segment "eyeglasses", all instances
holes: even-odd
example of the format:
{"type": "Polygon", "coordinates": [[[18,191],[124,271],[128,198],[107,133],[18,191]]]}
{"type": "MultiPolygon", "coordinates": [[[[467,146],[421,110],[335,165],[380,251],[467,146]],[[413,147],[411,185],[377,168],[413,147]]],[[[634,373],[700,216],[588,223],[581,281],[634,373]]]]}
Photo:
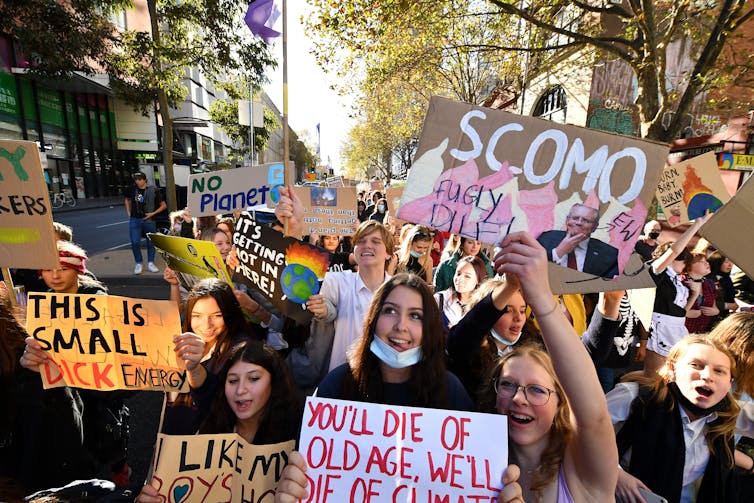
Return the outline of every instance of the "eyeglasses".
{"type": "Polygon", "coordinates": [[[579,216],[570,216],[570,215],[566,217],[570,220],[580,224],[593,224],[594,220],[579,216]]]}
{"type": "Polygon", "coordinates": [[[534,384],[522,385],[506,380],[502,380],[494,379],[492,385],[497,395],[504,398],[511,399],[515,396],[519,389],[522,389],[526,400],[533,406],[542,406],[549,402],[551,394],[557,392],[541,385],[534,384]]]}

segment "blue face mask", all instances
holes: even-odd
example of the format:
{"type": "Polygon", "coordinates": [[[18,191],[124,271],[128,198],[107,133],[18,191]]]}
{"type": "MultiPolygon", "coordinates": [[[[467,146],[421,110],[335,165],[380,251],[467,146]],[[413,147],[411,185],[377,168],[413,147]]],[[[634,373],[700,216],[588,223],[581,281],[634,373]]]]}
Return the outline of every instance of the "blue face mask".
{"type": "Polygon", "coordinates": [[[414,250],[410,250],[409,254],[412,256],[410,257],[419,258],[423,255],[421,253],[414,250]]]}
{"type": "Polygon", "coordinates": [[[511,341],[508,340],[499,335],[494,329],[490,329],[490,333],[495,340],[506,346],[512,346],[516,344],[520,340],[522,333],[519,333],[515,340],[511,341]]]}
{"type": "Polygon", "coordinates": [[[377,206],[378,211],[383,212],[385,211],[385,206],[381,204],[377,206]]]}
{"type": "Polygon", "coordinates": [[[421,348],[419,346],[400,352],[395,349],[375,335],[370,346],[371,352],[379,358],[384,363],[390,367],[396,369],[405,368],[414,365],[423,359],[421,348]]]}

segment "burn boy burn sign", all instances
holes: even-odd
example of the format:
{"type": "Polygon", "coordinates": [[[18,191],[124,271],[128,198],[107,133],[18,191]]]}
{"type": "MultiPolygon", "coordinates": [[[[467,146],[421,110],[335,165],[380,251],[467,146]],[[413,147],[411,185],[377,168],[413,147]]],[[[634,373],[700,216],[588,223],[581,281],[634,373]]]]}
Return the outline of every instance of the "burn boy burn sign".
{"type": "Polygon", "coordinates": [[[496,501],[496,496],[502,487],[501,478],[507,463],[507,435],[498,435],[492,443],[488,432],[507,432],[506,419],[503,415],[391,406],[317,398],[307,398],[300,442],[300,452],[306,459],[309,496],[305,503],[358,501],[375,503],[387,501],[441,501],[449,503],[496,501]]]}
{"type": "Polygon", "coordinates": [[[52,358],[40,370],[45,388],[68,386],[99,390],[131,389],[138,390],[188,391],[185,374],[178,367],[173,349],[173,337],[181,332],[180,319],[176,306],[173,302],[100,295],[43,293],[30,293],[28,297],[27,318],[27,331],[52,358]]]}

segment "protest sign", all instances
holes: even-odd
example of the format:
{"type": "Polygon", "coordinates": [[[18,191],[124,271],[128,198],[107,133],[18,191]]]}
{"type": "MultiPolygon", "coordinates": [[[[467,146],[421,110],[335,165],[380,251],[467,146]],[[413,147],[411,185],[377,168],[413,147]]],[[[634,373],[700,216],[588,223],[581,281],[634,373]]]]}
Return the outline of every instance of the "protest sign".
{"type": "Polygon", "coordinates": [[[174,351],[173,337],[182,332],[177,305],[171,301],[139,299],[104,295],[45,293],[30,293],[28,297],[27,316],[27,331],[50,356],[50,361],[39,368],[45,388],[68,386],[99,390],[114,390],[119,389],[140,390],[188,391],[185,373],[179,369],[174,351]]]}
{"type": "Polygon", "coordinates": [[[754,278],[754,255],[751,251],[752,247],[751,235],[745,230],[750,222],[754,222],[754,183],[750,178],[727,203],[714,214],[701,228],[698,232],[751,278],[754,278]]]}
{"type": "Polygon", "coordinates": [[[234,279],[251,287],[263,294],[285,315],[301,323],[307,323],[311,318],[311,313],[305,309],[305,303],[311,295],[319,292],[320,283],[329,265],[329,254],[325,251],[291,237],[284,237],[281,233],[263,225],[258,224],[247,215],[242,214],[238,220],[232,242],[236,247],[236,253],[241,265],[236,268],[234,279]]]}
{"type": "Polygon", "coordinates": [[[699,156],[685,160],[678,164],[665,167],[658,183],[656,195],[669,224],[673,226],[689,222],[704,215],[706,211],[715,212],[731,198],[726,189],[718,169],[716,158],[714,152],[708,152],[699,156]]]}
{"type": "Polygon", "coordinates": [[[159,434],[157,439],[153,477],[161,501],[173,503],[212,502],[237,502],[272,503],[281,473],[295,444],[294,440],[275,444],[259,445],[250,444],[236,433],[225,434],[176,436],[159,434]]]}
{"type": "Polygon", "coordinates": [[[506,417],[502,415],[393,406],[309,397],[306,403],[299,448],[306,461],[309,497],[305,502],[390,501],[493,501],[502,487],[501,479],[508,461],[507,429],[506,417]]]}
{"type": "Polygon", "coordinates": [[[293,188],[304,206],[303,227],[302,231],[304,235],[315,233],[322,235],[337,235],[341,236],[353,234],[359,222],[357,215],[357,197],[356,189],[352,187],[304,187],[298,186],[293,188]]]}
{"type": "Polygon", "coordinates": [[[38,148],[35,142],[25,141],[0,140],[0,267],[8,267],[38,269],[57,268],[59,264],[47,186],[45,182],[38,148]]]}
{"type": "Polygon", "coordinates": [[[651,324],[652,314],[654,310],[654,304],[656,293],[656,288],[644,288],[640,289],[628,290],[626,292],[632,309],[639,319],[646,331],[649,331],[651,324]]]}
{"type": "Polygon", "coordinates": [[[667,156],[667,146],[631,137],[616,135],[475,106],[433,96],[430,102],[417,152],[398,210],[398,218],[494,244],[511,232],[526,230],[539,239],[553,261],[552,251],[566,236],[575,235],[565,218],[580,205],[591,209],[597,216],[582,216],[579,225],[588,224],[578,234],[593,234],[583,241],[587,249],[571,270],[563,272],[566,257],[559,257],[560,268],[550,281],[560,293],[571,291],[571,272],[576,272],[577,281],[590,283],[582,291],[614,289],[598,277],[612,278],[626,267],[645,221],[658,178],[667,156]]]}
{"type": "Polygon", "coordinates": [[[231,279],[224,261],[219,251],[213,242],[166,235],[155,233],[148,235],[154,245],[160,252],[168,266],[175,271],[179,271],[183,273],[201,278],[215,278],[232,285],[231,279]]]}
{"type": "Polygon", "coordinates": [[[343,177],[341,176],[332,176],[334,177],[329,177],[326,179],[326,183],[328,187],[343,187],[343,177]]]}
{"type": "Polygon", "coordinates": [[[724,170],[750,170],[754,169],[754,155],[726,153],[720,153],[718,156],[718,168],[724,170]]]}
{"type": "MultiPolygon", "coordinates": [[[[194,174],[189,175],[188,206],[194,216],[213,215],[220,213],[228,213],[236,209],[244,210],[248,207],[267,203],[271,201],[276,203],[278,199],[277,189],[284,184],[284,164],[280,162],[248,167],[194,174]]],[[[289,164],[289,173],[291,177],[295,170],[294,163],[289,164]]]]}

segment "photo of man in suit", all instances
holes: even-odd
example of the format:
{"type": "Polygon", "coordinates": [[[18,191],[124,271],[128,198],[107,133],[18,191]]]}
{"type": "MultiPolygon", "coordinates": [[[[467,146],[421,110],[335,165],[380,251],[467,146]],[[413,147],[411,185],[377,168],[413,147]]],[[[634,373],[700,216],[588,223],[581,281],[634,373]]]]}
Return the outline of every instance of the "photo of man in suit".
{"type": "Polygon", "coordinates": [[[566,219],[566,230],[552,230],[543,232],[537,239],[547,251],[549,260],[557,264],[601,277],[611,278],[618,275],[618,249],[591,236],[599,224],[599,210],[580,204],[573,204],[566,219]]]}

